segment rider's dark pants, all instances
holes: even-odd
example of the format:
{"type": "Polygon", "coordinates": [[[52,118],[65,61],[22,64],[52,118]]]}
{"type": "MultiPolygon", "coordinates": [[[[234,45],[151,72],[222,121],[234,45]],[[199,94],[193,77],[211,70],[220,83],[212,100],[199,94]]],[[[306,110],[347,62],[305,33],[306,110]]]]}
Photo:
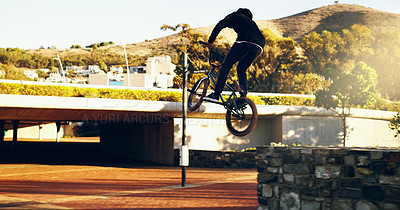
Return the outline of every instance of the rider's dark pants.
{"type": "Polygon", "coordinates": [[[244,91],[247,95],[247,80],[246,71],[257,57],[261,54],[262,50],[259,46],[249,43],[239,43],[235,42],[235,43],[231,48],[227,54],[225,58],[220,69],[218,78],[215,90],[215,93],[219,94],[222,92],[230,70],[235,63],[239,61],[237,68],[237,73],[239,81],[240,86],[244,91]]]}

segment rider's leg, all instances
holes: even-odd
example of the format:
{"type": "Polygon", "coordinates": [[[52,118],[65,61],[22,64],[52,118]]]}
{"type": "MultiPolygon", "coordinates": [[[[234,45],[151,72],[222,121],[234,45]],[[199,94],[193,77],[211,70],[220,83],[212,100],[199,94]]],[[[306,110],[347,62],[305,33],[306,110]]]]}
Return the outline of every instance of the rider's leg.
{"type": "Polygon", "coordinates": [[[258,56],[260,55],[260,53],[259,49],[255,48],[256,49],[252,50],[243,57],[239,62],[237,68],[237,73],[239,81],[240,86],[243,91],[243,93],[241,93],[242,98],[243,97],[247,95],[248,86],[247,81],[247,77],[246,72],[247,70],[258,56]]]}
{"type": "Polygon", "coordinates": [[[227,54],[223,62],[219,71],[218,77],[215,89],[215,92],[205,97],[204,96],[204,100],[212,102],[218,102],[219,100],[220,94],[221,94],[224,87],[230,70],[234,64],[240,60],[243,56],[244,48],[243,50],[242,46],[235,43],[231,48],[227,54]]]}
{"type": "Polygon", "coordinates": [[[217,82],[215,89],[215,93],[218,95],[221,93],[225,85],[229,72],[234,64],[240,60],[243,56],[244,50],[241,44],[237,44],[235,43],[231,48],[227,54],[225,58],[219,71],[217,82]]]}

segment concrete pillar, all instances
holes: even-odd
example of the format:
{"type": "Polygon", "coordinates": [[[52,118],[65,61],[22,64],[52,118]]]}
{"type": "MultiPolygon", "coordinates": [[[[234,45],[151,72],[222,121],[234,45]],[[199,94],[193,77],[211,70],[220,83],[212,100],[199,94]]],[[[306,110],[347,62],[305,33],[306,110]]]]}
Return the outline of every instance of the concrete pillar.
{"type": "Polygon", "coordinates": [[[43,140],[43,132],[42,128],[43,130],[43,125],[42,124],[38,124],[38,130],[39,128],[38,135],[38,140],[43,140]]]}
{"type": "Polygon", "coordinates": [[[110,152],[140,161],[168,165],[173,165],[174,157],[174,124],[172,119],[171,119],[164,123],[152,124],[130,124],[126,123],[114,124],[101,124],[100,141],[101,148],[105,151],[110,152]]]}
{"type": "Polygon", "coordinates": [[[5,123],[7,121],[3,120],[0,120],[0,144],[4,142],[4,137],[5,129],[4,131],[5,123]]]}
{"type": "Polygon", "coordinates": [[[18,135],[18,132],[19,120],[12,120],[13,130],[13,138],[12,145],[15,146],[17,142],[18,137],[17,133],[18,135]]]}
{"type": "Polygon", "coordinates": [[[61,121],[57,121],[56,124],[56,141],[59,142],[60,142],[61,134],[60,136],[61,125],[61,121]]]}

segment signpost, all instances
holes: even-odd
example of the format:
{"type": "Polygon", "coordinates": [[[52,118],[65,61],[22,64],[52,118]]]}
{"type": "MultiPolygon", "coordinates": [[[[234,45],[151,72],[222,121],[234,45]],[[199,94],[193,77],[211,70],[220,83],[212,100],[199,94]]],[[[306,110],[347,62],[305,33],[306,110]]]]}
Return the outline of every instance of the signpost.
{"type": "Polygon", "coordinates": [[[186,100],[187,92],[187,78],[189,71],[188,73],[187,54],[183,53],[183,70],[182,74],[183,80],[182,84],[183,84],[182,105],[182,144],[180,148],[180,165],[182,168],[182,178],[181,183],[182,187],[185,187],[186,181],[186,167],[189,166],[189,152],[188,148],[186,144],[186,126],[187,106],[187,98],[186,100]]]}

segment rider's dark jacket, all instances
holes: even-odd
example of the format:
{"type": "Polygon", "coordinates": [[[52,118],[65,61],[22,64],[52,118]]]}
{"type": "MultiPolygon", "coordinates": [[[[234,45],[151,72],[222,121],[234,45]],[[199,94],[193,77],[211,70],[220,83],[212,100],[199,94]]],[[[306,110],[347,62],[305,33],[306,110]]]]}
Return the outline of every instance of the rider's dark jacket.
{"type": "Polygon", "coordinates": [[[241,13],[237,12],[233,12],[220,21],[218,23],[214,28],[209,38],[208,42],[213,43],[221,30],[227,27],[232,29],[236,32],[238,36],[236,41],[242,41],[251,42],[257,44],[263,48],[265,44],[265,39],[262,33],[254,21],[245,15],[241,13]]]}

